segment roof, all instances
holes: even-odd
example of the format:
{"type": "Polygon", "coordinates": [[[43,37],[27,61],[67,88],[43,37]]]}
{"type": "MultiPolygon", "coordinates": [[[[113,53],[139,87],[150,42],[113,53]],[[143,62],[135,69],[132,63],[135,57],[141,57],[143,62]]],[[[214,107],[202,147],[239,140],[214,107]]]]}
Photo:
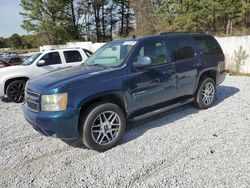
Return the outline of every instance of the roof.
{"type": "Polygon", "coordinates": [[[162,32],[164,33],[160,33],[160,35],[196,35],[199,34],[197,35],[201,34],[205,34],[205,32],[162,32]]]}
{"type": "Polygon", "coordinates": [[[161,38],[163,36],[179,36],[194,35],[210,35],[205,33],[206,32],[164,32],[162,33],[161,33],[157,35],[156,35],[140,36],[135,38],[131,38],[123,39],[125,41],[130,40],[139,41],[150,38],[154,38],[158,37],[161,38]]]}

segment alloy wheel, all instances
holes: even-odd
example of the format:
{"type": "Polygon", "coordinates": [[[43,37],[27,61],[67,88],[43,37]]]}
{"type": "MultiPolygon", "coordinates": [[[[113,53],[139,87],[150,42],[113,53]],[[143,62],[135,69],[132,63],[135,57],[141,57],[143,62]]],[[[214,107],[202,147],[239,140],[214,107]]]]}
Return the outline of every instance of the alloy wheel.
{"type": "Polygon", "coordinates": [[[112,142],[117,136],[120,130],[121,126],[121,121],[119,115],[112,111],[106,111],[97,116],[97,117],[94,121],[91,129],[92,139],[98,144],[102,145],[106,145],[112,142]]]}
{"type": "Polygon", "coordinates": [[[19,103],[17,102],[22,102],[24,98],[24,94],[25,86],[26,85],[25,81],[16,81],[12,83],[11,83],[8,88],[8,94],[7,92],[8,97],[10,100],[19,103]]]}
{"type": "Polygon", "coordinates": [[[215,94],[215,89],[214,85],[210,82],[208,82],[208,84],[207,82],[202,90],[202,102],[206,105],[210,105],[212,102],[214,98],[215,94]]]}

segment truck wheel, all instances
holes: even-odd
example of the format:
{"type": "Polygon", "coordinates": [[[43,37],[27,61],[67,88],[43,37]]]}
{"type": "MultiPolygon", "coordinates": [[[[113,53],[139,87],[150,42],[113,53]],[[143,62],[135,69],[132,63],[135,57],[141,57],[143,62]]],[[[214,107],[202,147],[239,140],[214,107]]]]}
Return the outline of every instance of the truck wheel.
{"type": "Polygon", "coordinates": [[[8,85],[6,89],[6,94],[8,99],[12,102],[18,103],[23,102],[24,98],[24,93],[26,82],[27,81],[21,80],[16,80],[12,82],[8,84],[8,85]]]}
{"type": "Polygon", "coordinates": [[[198,90],[195,97],[195,101],[199,108],[204,109],[210,108],[213,104],[215,100],[216,92],[216,86],[215,81],[211,78],[204,78],[201,82],[199,86],[198,90]]]}
{"type": "Polygon", "coordinates": [[[81,139],[84,144],[88,147],[94,150],[101,152],[108,150],[117,145],[121,139],[124,133],[126,124],[125,117],[123,111],[116,105],[112,103],[97,103],[89,108],[81,120],[82,129],[81,132],[81,139]]]}

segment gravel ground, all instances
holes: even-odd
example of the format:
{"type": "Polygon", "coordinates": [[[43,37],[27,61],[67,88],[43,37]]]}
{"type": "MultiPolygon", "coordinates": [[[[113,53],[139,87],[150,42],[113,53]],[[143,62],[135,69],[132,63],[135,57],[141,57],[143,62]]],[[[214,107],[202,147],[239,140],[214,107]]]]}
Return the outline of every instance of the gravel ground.
{"type": "Polygon", "coordinates": [[[228,77],[224,83],[218,87],[217,104],[208,110],[200,110],[190,104],[146,120],[129,124],[122,143],[118,146],[104,153],[99,153],[85,148],[77,142],[66,143],[60,140],[42,136],[33,130],[23,118],[20,104],[0,102],[0,187],[109,187],[238,187],[250,187],[250,77],[228,77]]]}

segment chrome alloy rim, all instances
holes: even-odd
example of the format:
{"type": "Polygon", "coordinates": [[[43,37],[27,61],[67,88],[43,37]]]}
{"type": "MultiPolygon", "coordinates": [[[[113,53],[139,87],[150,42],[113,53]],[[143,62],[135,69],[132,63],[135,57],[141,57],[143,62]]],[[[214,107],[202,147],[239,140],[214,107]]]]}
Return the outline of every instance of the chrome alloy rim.
{"type": "Polygon", "coordinates": [[[121,122],[120,118],[115,112],[111,111],[106,111],[102,113],[94,120],[91,131],[92,137],[93,140],[98,144],[102,145],[106,145],[112,142],[117,136],[120,130],[121,126],[121,122]]]}
{"type": "Polygon", "coordinates": [[[210,103],[213,101],[215,93],[215,89],[214,85],[210,82],[209,82],[207,83],[206,83],[202,91],[202,102],[206,105],[212,104],[210,103]]]}

